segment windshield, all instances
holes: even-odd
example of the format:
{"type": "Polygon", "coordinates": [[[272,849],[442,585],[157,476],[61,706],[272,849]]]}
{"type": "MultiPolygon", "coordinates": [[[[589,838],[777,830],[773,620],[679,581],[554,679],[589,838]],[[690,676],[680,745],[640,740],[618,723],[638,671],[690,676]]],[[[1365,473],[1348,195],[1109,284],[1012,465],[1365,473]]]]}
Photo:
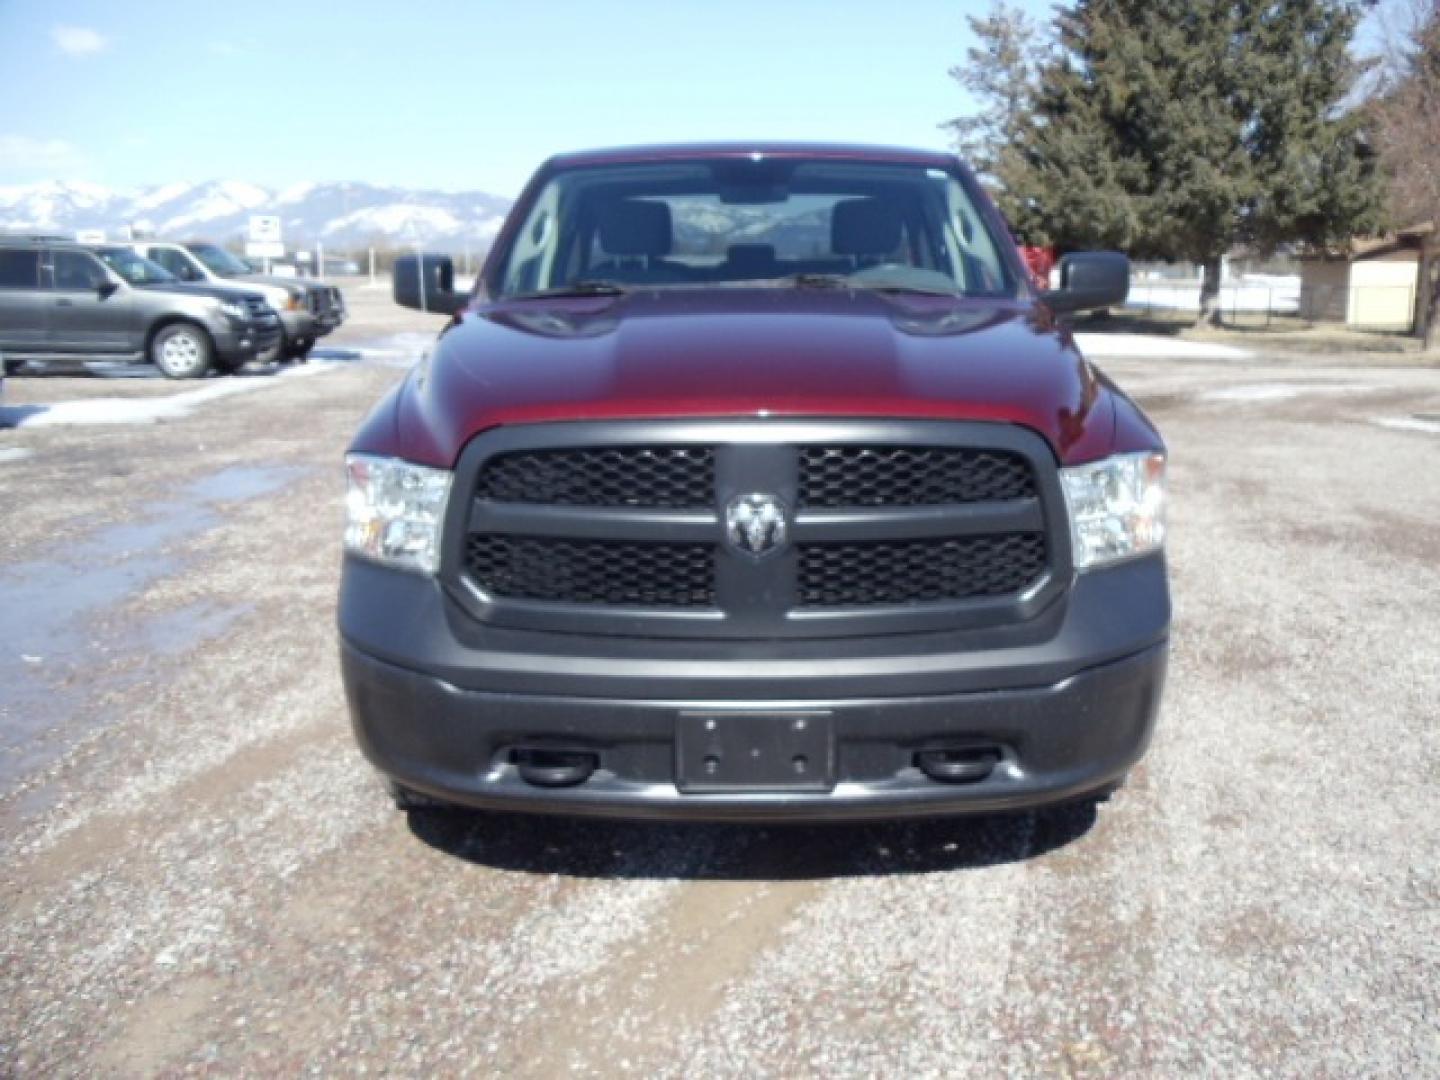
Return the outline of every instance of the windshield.
{"type": "Polygon", "coordinates": [[[827,286],[902,290],[970,296],[1013,296],[1016,285],[998,244],[958,177],[944,170],[911,164],[746,157],[576,168],[556,175],[540,192],[504,259],[498,295],[508,297],[605,287],[668,288],[750,285],[765,287],[827,286]]]}
{"type": "Polygon", "coordinates": [[[251,269],[241,260],[224,249],[212,244],[187,245],[187,249],[195,256],[212,272],[223,277],[232,277],[252,273],[251,269]]]}
{"type": "Polygon", "coordinates": [[[175,276],[156,263],[144,258],[125,248],[98,249],[96,253],[102,261],[128,283],[135,286],[170,283],[178,281],[175,276]]]}

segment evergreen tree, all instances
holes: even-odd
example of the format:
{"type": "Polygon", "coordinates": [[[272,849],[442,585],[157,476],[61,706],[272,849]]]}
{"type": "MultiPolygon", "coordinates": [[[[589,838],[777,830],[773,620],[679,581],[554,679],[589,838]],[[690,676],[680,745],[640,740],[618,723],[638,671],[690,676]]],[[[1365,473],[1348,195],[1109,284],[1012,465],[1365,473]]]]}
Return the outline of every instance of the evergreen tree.
{"type": "Polygon", "coordinates": [[[948,74],[969,91],[980,107],[975,114],[951,120],[944,125],[953,131],[958,151],[979,176],[1024,244],[1048,245],[1047,223],[1018,195],[1026,183],[1029,165],[1026,149],[1031,139],[1040,71],[1047,58],[1048,43],[1040,27],[1020,9],[999,1],[986,16],[967,16],[967,21],[979,44],[968,49],[965,64],[953,66],[948,74]]]}
{"type": "Polygon", "coordinates": [[[1197,262],[1203,266],[1201,319],[1216,320],[1222,255],[1241,243],[1266,251],[1284,242],[1332,243],[1375,223],[1380,193],[1375,164],[1364,138],[1361,113],[1342,108],[1360,72],[1348,50],[1360,14],[1358,5],[1337,0],[1081,0],[1056,12],[1054,52],[1040,66],[1030,98],[1030,117],[1009,129],[1019,143],[1003,175],[1006,207],[1020,220],[1043,223],[1044,238],[1064,248],[1116,247],[1137,257],[1197,262]]]}

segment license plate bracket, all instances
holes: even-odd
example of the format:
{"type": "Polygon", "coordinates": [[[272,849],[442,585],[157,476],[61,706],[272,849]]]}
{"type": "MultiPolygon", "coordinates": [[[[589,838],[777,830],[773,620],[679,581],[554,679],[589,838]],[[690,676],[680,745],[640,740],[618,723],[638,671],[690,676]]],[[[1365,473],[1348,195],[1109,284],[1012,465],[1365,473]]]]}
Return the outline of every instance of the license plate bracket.
{"type": "Polygon", "coordinates": [[[835,785],[835,744],[832,714],[825,710],[748,710],[744,711],[682,712],[676,720],[676,784],[683,794],[701,794],[783,792],[827,792],[835,785]]]}

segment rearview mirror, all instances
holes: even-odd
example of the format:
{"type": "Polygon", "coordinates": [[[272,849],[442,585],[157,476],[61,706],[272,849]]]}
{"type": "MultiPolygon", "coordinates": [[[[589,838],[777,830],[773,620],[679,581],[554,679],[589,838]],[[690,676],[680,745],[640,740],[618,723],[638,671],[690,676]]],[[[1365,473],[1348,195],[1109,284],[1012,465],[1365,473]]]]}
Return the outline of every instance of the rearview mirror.
{"type": "Polygon", "coordinates": [[[97,284],[96,289],[97,294],[100,300],[107,299],[119,290],[119,285],[113,281],[105,280],[97,284]]]}
{"type": "Polygon", "coordinates": [[[1064,256],[1059,263],[1059,288],[1042,292],[1042,300],[1056,313],[1082,311],[1121,305],[1127,300],[1130,281],[1130,261],[1125,255],[1115,252],[1080,252],[1064,256]]]}
{"type": "Polygon", "coordinates": [[[427,253],[418,255],[404,255],[396,258],[393,270],[392,294],[396,304],[418,310],[451,315],[467,304],[469,294],[454,291],[454,262],[449,256],[427,253]]]}

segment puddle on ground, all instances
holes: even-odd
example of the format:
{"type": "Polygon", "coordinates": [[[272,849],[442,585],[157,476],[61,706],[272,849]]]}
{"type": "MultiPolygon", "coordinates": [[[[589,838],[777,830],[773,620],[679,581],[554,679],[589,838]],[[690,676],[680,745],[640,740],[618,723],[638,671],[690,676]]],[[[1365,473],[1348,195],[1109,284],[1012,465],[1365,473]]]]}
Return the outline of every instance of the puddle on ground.
{"type": "Polygon", "coordinates": [[[222,637],[250,608],[202,601],[140,620],[125,620],[123,630],[101,627],[99,615],[138,595],[155,582],[180,572],[189,560],[182,544],[221,524],[218,506],[269,495],[313,470],[295,466],[232,466],[190,483],[173,498],[145,506],[137,520],[104,528],[49,558],[0,567],[0,795],[23,776],[54,761],[84,732],[69,729],[72,721],[83,717],[91,728],[108,722],[101,697],[144,678],[147,658],[178,655],[204,641],[222,637]],[[113,671],[117,658],[128,673],[113,671]],[[94,677],[103,668],[104,680],[94,677]]]}
{"type": "Polygon", "coordinates": [[[316,347],[309,355],[308,359],[312,362],[358,362],[364,358],[361,350],[357,348],[332,347],[316,347]]]}

